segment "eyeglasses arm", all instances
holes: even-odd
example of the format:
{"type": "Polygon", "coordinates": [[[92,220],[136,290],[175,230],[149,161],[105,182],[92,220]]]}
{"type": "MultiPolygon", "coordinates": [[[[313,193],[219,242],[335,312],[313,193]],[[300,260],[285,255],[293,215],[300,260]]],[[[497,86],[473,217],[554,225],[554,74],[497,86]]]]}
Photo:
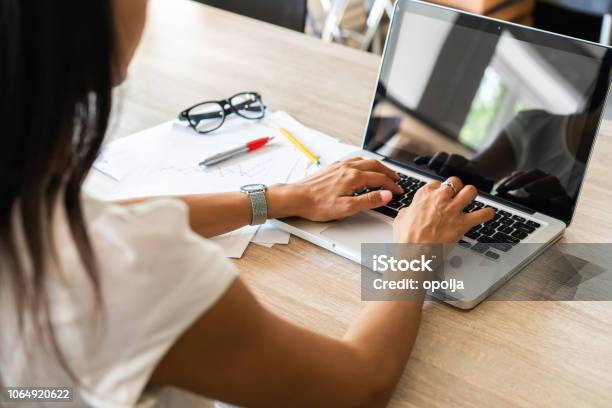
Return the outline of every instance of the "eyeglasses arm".
{"type": "MultiPolygon", "coordinates": [[[[208,119],[214,119],[218,118],[222,116],[221,112],[215,112],[195,114],[189,114],[188,111],[182,111],[179,116],[179,120],[186,121],[190,119],[197,122],[208,119]]],[[[251,104],[248,102],[244,102],[233,106],[234,109],[239,110],[243,110],[252,112],[256,112],[266,108],[262,106],[248,106],[251,104]]],[[[231,113],[230,109],[225,108],[225,114],[231,113]]]]}

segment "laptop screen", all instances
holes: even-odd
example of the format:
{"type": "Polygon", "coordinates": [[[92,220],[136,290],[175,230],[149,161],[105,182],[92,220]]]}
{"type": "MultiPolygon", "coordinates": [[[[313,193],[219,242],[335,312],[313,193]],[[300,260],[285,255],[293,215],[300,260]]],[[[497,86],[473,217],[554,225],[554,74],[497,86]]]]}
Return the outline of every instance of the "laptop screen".
{"type": "Polygon", "coordinates": [[[570,223],[609,90],[611,51],[606,47],[413,1],[399,1],[391,28],[364,142],[364,149],[375,152],[403,165],[440,178],[458,176],[467,184],[473,184],[484,194],[490,194],[528,211],[543,213],[570,223]]]}

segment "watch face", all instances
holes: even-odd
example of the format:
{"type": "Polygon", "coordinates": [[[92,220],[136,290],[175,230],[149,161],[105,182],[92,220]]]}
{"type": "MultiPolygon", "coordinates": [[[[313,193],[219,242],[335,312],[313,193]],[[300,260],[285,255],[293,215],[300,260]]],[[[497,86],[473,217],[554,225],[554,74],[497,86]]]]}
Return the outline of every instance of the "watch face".
{"type": "Polygon", "coordinates": [[[249,184],[251,185],[246,185],[241,187],[241,191],[247,193],[252,193],[257,192],[266,191],[266,186],[262,184],[249,184]]]}

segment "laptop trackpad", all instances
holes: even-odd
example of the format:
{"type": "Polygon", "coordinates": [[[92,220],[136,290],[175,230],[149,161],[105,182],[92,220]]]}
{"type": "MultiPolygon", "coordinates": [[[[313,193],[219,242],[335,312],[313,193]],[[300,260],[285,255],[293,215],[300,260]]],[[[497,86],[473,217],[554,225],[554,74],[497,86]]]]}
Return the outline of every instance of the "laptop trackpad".
{"type": "Polygon", "coordinates": [[[321,235],[329,239],[337,245],[348,248],[354,251],[361,252],[361,243],[389,243],[393,242],[393,229],[391,225],[370,214],[365,213],[361,213],[335,223],[331,226],[323,231],[321,235]]]}

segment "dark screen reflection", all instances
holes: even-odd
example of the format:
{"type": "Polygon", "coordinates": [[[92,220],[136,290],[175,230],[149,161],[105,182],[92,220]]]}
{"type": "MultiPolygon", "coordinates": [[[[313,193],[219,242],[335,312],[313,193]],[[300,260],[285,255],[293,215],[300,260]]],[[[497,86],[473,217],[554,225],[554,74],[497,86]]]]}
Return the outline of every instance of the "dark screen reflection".
{"type": "Polygon", "coordinates": [[[526,32],[510,26],[498,30],[498,24],[467,16],[456,17],[454,13],[446,11],[424,12],[414,5],[393,28],[384,64],[365,141],[366,149],[443,177],[456,176],[485,192],[566,221],[571,219],[607,94],[609,81],[609,52],[602,47],[536,32],[526,32]]]}

